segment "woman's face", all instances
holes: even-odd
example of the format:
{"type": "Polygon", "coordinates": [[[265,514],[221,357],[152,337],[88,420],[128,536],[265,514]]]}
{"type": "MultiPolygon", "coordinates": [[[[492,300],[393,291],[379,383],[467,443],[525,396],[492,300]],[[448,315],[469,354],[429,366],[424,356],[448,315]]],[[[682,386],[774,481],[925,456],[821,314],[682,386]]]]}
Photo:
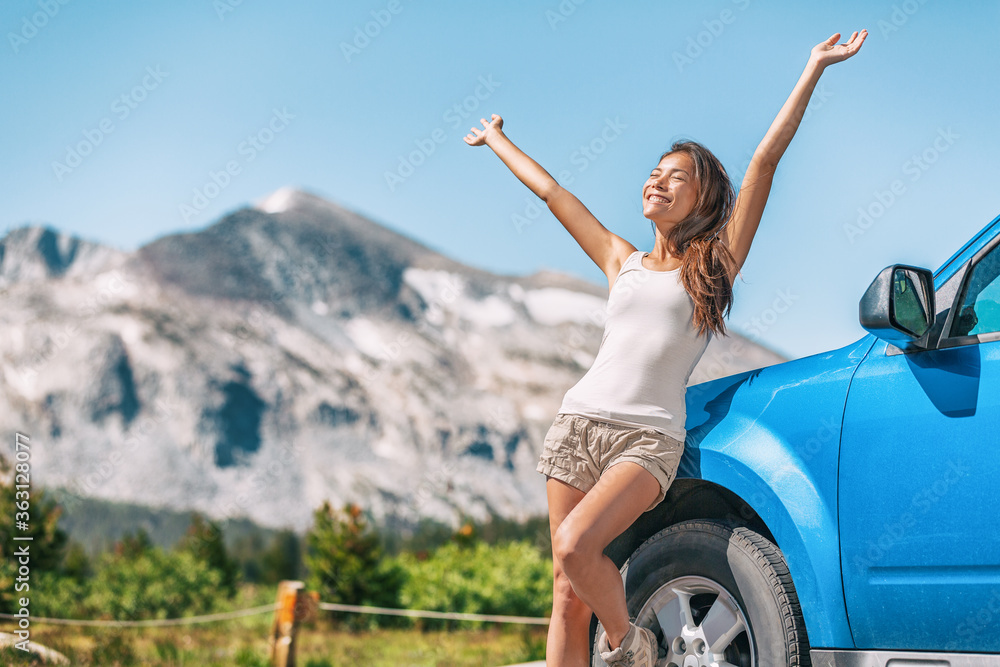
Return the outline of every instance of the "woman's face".
{"type": "Polygon", "coordinates": [[[686,153],[678,152],[664,157],[652,171],[650,176],[643,186],[643,215],[655,223],[662,223],[669,227],[682,221],[691,213],[697,202],[699,185],[695,178],[694,163],[686,153]]]}

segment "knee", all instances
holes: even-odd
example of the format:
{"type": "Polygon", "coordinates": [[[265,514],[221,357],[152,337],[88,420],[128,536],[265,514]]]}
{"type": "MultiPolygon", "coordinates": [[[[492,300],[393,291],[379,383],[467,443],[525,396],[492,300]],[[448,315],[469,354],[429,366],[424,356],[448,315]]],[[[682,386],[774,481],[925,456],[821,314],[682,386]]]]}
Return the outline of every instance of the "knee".
{"type": "Polygon", "coordinates": [[[586,562],[592,555],[592,551],[584,536],[578,531],[574,530],[571,524],[564,522],[556,532],[552,542],[553,555],[561,564],[563,569],[571,574],[577,569],[582,562],[586,562]]]}

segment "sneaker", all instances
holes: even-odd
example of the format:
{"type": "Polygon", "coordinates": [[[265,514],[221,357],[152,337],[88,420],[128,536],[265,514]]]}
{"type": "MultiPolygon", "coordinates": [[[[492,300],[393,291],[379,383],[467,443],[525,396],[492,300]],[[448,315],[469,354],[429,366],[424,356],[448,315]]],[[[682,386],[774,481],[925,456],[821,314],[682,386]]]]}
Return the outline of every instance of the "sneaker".
{"type": "Polygon", "coordinates": [[[654,633],[646,627],[638,626],[630,622],[630,629],[617,649],[611,650],[606,633],[602,631],[598,641],[598,647],[602,660],[610,667],[655,667],[658,657],[658,643],[654,633]]]}

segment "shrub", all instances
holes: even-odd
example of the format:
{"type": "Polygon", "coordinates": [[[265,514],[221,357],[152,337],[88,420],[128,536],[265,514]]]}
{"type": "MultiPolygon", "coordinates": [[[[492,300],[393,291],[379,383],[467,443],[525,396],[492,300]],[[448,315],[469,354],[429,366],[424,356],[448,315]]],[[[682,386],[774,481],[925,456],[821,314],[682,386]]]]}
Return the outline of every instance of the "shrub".
{"type": "MultiPolygon", "coordinates": [[[[527,541],[515,541],[490,546],[480,542],[465,546],[457,542],[442,546],[423,561],[408,553],[401,554],[396,560],[408,575],[400,595],[403,606],[408,608],[467,613],[513,615],[543,617],[550,611],[552,603],[552,562],[542,557],[535,545],[527,541]]],[[[422,619],[421,625],[426,629],[445,627],[481,627],[483,622],[422,619]]]]}
{"type": "Polygon", "coordinates": [[[32,573],[31,589],[30,596],[32,614],[38,617],[67,618],[81,618],[86,617],[88,612],[83,603],[89,591],[88,582],[78,580],[72,577],[48,572],[32,573]]]}
{"type": "Polygon", "coordinates": [[[85,605],[94,613],[120,620],[170,618],[210,612],[215,608],[215,602],[221,592],[221,574],[186,550],[168,553],[157,547],[151,547],[137,554],[103,554],[97,575],[93,579],[85,605]]]}

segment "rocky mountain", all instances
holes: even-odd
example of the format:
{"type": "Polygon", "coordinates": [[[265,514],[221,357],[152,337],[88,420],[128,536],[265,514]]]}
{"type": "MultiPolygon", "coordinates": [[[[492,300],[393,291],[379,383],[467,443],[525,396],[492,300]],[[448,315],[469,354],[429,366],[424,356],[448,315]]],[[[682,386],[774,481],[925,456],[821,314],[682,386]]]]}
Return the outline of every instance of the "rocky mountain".
{"type": "MultiPolygon", "coordinates": [[[[360,502],[378,518],[411,524],[423,516],[454,523],[462,512],[484,519],[492,512],[513,519],[546,512],[544,480],[534,469],[545,433],[566,390],[591,366],[602,336],[607,289],[554,271],[507,277],[466,266],[336,204],[297,190],[281,189],[254,207],[243,208],[200,231],[165,236],[128,253],[37,226],[17,228],[0,240],[0,421],[5,433],[31,436],[32,483],[66,489],[71,496],[121,500],[180,510],[196,509],[219,519],[246,516],[265,526],[305,528],[322,500],[360,502]]],[[[734,334],[713,340],[691,379],[691,383],[784,361],[782,356],[734,334]]]]}

